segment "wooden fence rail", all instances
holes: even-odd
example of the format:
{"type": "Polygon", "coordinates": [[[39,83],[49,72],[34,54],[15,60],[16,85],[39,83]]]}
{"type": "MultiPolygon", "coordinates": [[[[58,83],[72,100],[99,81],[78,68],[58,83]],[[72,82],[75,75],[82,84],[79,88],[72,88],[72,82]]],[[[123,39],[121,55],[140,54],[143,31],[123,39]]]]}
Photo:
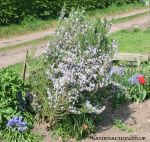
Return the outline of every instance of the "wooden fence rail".
{"type": "Polygon", "coordinates": [[[113,61],[130,61],[128,62],[133,61],[146,62],[150,61],[150,54],[142,54],[128,53],[118,53],[114,55],[113,61]]]}

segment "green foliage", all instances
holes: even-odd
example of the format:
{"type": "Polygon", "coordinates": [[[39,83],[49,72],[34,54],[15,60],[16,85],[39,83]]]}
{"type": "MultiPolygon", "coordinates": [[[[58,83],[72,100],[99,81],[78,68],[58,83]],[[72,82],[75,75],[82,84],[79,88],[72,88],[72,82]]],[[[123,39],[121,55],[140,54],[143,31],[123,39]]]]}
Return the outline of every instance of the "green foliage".
{"type": "Polygon", "coordinates": [[[149,63],[145,64],[140,64],[137,68],[137,64],[135,68],[134,63],[132,63],[129,68],[127,65],[124,69],[125,70],[125,74],[121,76],[116,74],[117,75],[113,75],[113,80],[114,80],[119,83],[119,86],[117,87],[123,86],[123,90],[122,88],[120,92],[119,92],[117,96],[114,97],[114,101],[115,107],[118,104],[122,103],[124,100],[124,102],[128,100],[133,101],[139,102],[143,102],[146,99],[150,97],[150,65],[149,63]],[[144,82],[141,84],[138,80],[138,76],[142,76],[144,82]]]}
{"type": "Polygon", "coordinates": [[[114,121],[114,125],[122,131],[125,131],[129,133],[133,133],[133,129],[128,127],[124,122],[123,124],[123,121],[119,119],[116,118],[112,121],[114,121]]]}
{"type": "Polygon", "coordinates": [[[30,94],[27,94],[28,91],[29,93],[30,88],[31,87],[20,79],[19,75],[15,74],[12,70],[8,69],[1,69],[0,72],[0,117],[0,138],[5,142],[16,142],[20,141],[25,142],[25,141],[34,142],[38,142],[39,140],[39,136],[33,134],[29,131],[33,128],[33,123],[35,120],[34,115],[33,117],[33,112],[31,109],[31,96],[29,97],[30,94]],[[8,121],[9,120],[15,116],[22,116],[25,122],[27,122],[27,124],[28,130],[25,132],[20,132],[17,130],[9,128],[6,125],[8,121]]]}
{"type": "Polygon", "coordinates": [[[25,117],[24,118],[28,123],[31,128],[33,120],[33,118],[32,114],[27,112],[27,111],[31,112],[30,109],[30,105],[27,96],[26,98],[26,94],[29,90],[29,88],[30,86],[24,83],[17,74],[16,74],[9,69],[1,69],[0,72],[0,109],[0,129],[5,128],[6,126],[7,121],[11,118],[16,115],[21,116],[25,117]]]}
{"type": "Polygon", "coordinates": [[[32,85],[32,90],[37,97],[36,103],[38,104],[35,106],[35,110],[39,111],[38,112],[38,115],[39,119],[45,120],[46,119],[47,121],[47,118],[51,118],[51,112],[50,114],[49,104],[47,98],[46,88],[47,84],[47,80],[45,74],[45,70],[43,66],[42,67],[41,69],[38,69],[34,71],[30,72],[30,76],[29,80],[31,85],[32,85]],[[40,110],[36,109],[39,107],[39,103],[38,105],[39,101],[42,109],[40,110]]]}
{"type": "Polygon", "coordinates": [[[124,94],[121,92],[113,96],[112,102],[112,106],[113,108],[114,109],[127,102],[128,101],[125,95],[126,94],[124,94]]]}
{"type": "Polygon", "coordinates": [[[41,18],[43,19],[54,18],[58,17],[60,11],[64,4],[66,4],[67,11],[70,11],[72,7],[76,7],[75,8],[79,7],[83,7],[87,10],[95,9],[100,8],[104,8],[109,6],[113,4],[120,5],[122,5],[126,3],[131,3],[139,1],[137,0],[95,0],[32,0],[28,1],[22,0],[0,0],[0,25],[6,25],[14,23],[19,23],[26,17],[31,16],[41,18]]]}
{"type": "Polygon", "coordinates": [[[95,122],[94,122],[92,117],[87,114],[81,114],[79,115],[69,115],[65,117],[62,121],[58,122],[54,128],[55,129],[55,133],[63,138],[63,139],[68,138],[74,138],[78,140],[80,140],[88,136],[92,133],[94,133],[96,129],[95,124],[95,122]]]}
{"type": "Polygon", "coordinates": [[[119,52],[138,53],[143,53],[145,54],[150,53],[150,41],[149,39],[150,35],[150,31],[149,29],[143,30],[139,29],[141,28],[136,27],[131,30],[122,30],[118,32],[114,33],[113,33],[112,37],[118,40],[118,44],[119,48],[118,47],[119,52]]]}
{"type": "Polygon", "coordinates": [[[14,131],[10,129],[4,129],[6,130],[1,130],[0,133],[0,138],[2,138],[3,142],[41,142],[41,137],[39,135],[35,134],[31,133],[33,132],[27,131],[22,133],[18,131],[14,131]]]}

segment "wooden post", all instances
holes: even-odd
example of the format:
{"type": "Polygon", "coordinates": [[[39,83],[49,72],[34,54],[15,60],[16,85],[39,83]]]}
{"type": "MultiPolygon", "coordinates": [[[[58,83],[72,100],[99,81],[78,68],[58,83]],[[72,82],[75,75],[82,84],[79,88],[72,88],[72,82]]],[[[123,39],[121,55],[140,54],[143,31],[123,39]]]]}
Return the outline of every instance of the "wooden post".
{"type": "Polygon", "coordinates": [[[27,59],[28,55],[28,51],[27,49],[26,54],[23,66],[23,71],[22,76],[23,80],[25,80],[27,67],[27,59]]]}

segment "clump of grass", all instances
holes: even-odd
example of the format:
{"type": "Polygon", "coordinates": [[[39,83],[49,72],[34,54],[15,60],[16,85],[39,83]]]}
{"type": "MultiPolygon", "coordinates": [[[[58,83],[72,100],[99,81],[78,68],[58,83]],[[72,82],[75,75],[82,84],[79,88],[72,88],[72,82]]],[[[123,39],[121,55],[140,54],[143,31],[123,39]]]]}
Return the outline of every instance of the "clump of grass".
{"type": "MultiPolygon", "coordinates": [[[[29,70],[30,67],[30,71],[34,70],[41,67],[43,63],[42,57],[40,57],[38,58],[32,59],[28,62],[27,73],[29,70]]],[[[23,63],[19,63],[8,67],[9,69],[16,73],[20,75],[22,75],[23,69],[23,63]]]]}
{"type": "Polygon", "coordinates": [[[113,118],[115,119],[112,121],[114,121],[114,125],[119,129],[122,131],[125,131],[129,133],[133,133],[133,129],[128,127],[124,122],[123,124],[123,121],[117,118],[113,118]]]}
{"type": "Polygon", "coordinates": [[[60,136],[64,139],[70,138],[74,138],[78,140],[80,140],[86,137],[92,133],[94,133],[96,129],[93,119],[88,116],[89,115],[83,114],[81,115],[70,115],[66,116],[66,118],[61,121],[57,124],[56,123],[55,129],[55,133],[60,136]]]}

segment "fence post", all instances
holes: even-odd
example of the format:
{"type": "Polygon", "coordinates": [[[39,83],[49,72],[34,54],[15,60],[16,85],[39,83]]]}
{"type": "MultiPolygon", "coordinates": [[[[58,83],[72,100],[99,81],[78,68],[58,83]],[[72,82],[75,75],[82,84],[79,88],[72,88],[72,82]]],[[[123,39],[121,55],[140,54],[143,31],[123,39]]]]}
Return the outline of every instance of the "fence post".
{"type": "Polygon", "coordinates": [[[23,67],[22,79],[25,80],[27,67],[27,59],[28,55],[28,51],[27,49],[26,54],[24,62],[23,67]]]}

